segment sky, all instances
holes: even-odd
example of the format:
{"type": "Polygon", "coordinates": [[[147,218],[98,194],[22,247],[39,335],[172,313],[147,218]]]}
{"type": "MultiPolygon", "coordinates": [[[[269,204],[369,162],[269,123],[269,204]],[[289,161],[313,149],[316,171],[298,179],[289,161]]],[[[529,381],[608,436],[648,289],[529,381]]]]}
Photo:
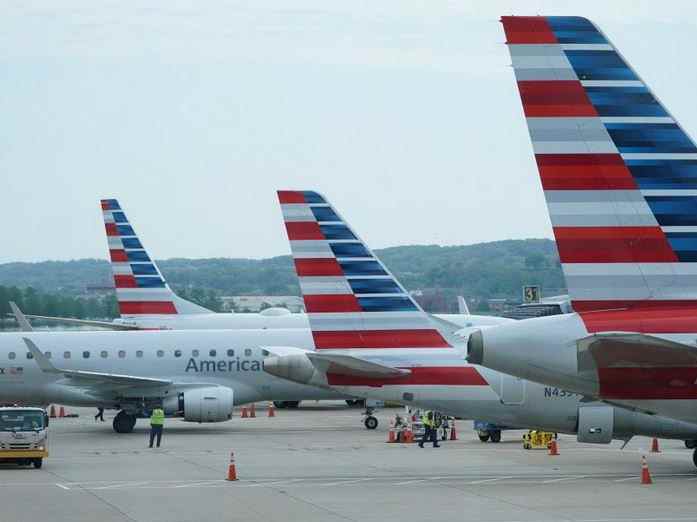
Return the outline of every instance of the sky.
{"type": "Polygon", "coordinates": [[[279,0],[185,2],[157,0],[146,2],[84,0],[0,1],[0,210],[3,220],[0,262],[107,257],[99,198],[116,197],[154,257],[269,257],[289,252],[275,193],[276,189],[320,190],[373,248],[409,244],[466,244],[512,238],[553,237],[499,19],[501,15],[581,15],[596,22],[690,134],[697,134],[696,69],[691,61],[697,40],[697,3],[670,1],[468,1],[454,2],[279,0]]]}

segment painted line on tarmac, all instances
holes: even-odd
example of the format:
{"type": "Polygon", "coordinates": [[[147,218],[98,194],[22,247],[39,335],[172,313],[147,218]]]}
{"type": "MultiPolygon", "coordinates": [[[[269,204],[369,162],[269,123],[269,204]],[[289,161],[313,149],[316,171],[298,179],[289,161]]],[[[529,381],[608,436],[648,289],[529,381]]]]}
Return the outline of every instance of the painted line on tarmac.
{"type": "Polygon", "coordinates": [[[578,476],[574,476],[562,477],[553,479],[545,480],[540,483],[544,484],[556,483],[560,482],[573,480],[582,479],[590,477],[590,475],[580,475],[578,476]]]}
{"type": "Polygon", "coordinates": [[[467,482],[464,484],[471,485],[485,484],[492,483],[498,481],[512,479],[517,477],[510,476],[506,476],[508,477],[503,477],[487,479],[479,480],[475,481],[467,482]]]}
{"type": "Polygon", "coordinates": [[[363,478],[351,480],[347,480],[330,483],[320,484],[318,484],[318,486],[323,487],[328,487],[342,485],[353,484],[372,480],[376,480],[376,478],[372,477],[368,477],[370,478],[363,478]]]}
{"type": "Polygon", "coordinates": [[[65,490],[70,491],[70,488],[64,485],[65,484],[55,483],[56,486],[60,488],[65,490]]]}
{"type": "Polygon", "coordinates": [[[411,480],[402,482],[395,483],[394,486],[399,486],[412,484],[417,483],[425,482],[428,479],[415,479],[411,480]]]}

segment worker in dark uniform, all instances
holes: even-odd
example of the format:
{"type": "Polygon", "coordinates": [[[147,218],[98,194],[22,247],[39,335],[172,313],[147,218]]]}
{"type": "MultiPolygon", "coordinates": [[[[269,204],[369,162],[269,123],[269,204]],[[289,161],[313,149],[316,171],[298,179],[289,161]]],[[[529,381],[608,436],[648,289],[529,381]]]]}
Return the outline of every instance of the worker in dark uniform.
{"type": "Polygon", "coordinates": [[[95,416],[95,421],[101,420],[103,422],[105,421],[104,416],[103,418],[104,412],[104,407],[100,407],[102,406],[98,407],[98,412],[95,416]]]}
{"type": "Polygon", "coordinates": [[[426,411],[422,416],[422,422],[424,426],[424,435],[419,443],[419,447],[423,448],[425,442],[432,441],[434,449],[440,447],[437,440],[437,429],[436,429],[434,416],[432,411],[426,411]]]}
{"type": "Polygon", "coordinates": [[[160,406],[156,406],[152,411],[150,419],[150,427],[151,425],[149,440],[149,448],[152,448],[155,437],[156,437],[156,444],[159,449],[160,446],[164,424],[165,415],[163,410],[160,406]]]}

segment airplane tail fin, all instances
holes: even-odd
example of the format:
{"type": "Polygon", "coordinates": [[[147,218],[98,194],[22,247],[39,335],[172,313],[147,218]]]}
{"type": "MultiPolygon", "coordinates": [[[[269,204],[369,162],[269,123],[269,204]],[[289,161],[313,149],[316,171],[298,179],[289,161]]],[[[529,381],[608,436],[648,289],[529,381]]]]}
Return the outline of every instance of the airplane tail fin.
{"type": "Polygon", "coordinates": [[[697,146],[602,32],[589,20],[579,17],[503,17],[502,21],[522,103],[572,305],[578,313],[606,310],[667,310],[688,306],[697,309],[697,146]]]}
{"type": "Polygon", "coordinates": [[[316,350],[333,349],[450,348],[450,346],[435,324],[325,198],[314,191],[279,191],[278,195],[291,248],[293,259],[315,344],[316,350]]]}
{"type": "Polygon", "coordinates": [[[170,289],[156,264],[144,248],[116,199],[102,199],[101,203],[108,244],[111,265],[120,314],[123,317],[139,317],[157,315],[213,313],[209,310],[179,297],[170,289]]]}

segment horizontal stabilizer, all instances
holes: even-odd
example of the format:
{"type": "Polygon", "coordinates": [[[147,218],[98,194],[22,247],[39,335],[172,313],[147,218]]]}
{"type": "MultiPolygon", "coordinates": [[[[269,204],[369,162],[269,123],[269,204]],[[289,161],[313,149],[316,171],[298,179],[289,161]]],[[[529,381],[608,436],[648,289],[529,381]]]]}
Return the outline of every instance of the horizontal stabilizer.
{"type": "Polygon", "coordinates": [[[340,354],[315,353],[309,352],[307,356],[319,371],[326,373],[358,377],[385,378],[392,378],[401,377],[410,374],[410,370],[396,368],[378,363],[374,362],[370,362],[353,356],[340,354]]]}
{"type": "Polygon", "coordinates": [[[697,348],[684,344],[645,334],[617,332],[590,335],[577,342],[579,371],[593,371],[597,369],[616,368],[628,368],[697,367],[697,348]]]}

